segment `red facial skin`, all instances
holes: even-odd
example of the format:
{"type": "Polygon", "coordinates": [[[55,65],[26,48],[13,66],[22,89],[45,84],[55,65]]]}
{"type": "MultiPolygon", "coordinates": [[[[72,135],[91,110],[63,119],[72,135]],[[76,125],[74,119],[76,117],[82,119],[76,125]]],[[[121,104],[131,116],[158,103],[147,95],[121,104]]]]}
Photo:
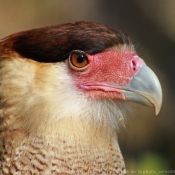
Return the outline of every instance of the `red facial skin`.
{"type": "Polygon", "coordinates": [[[70,72],[73,76],[76,81],[76,86],[80,89],[89,97],[99,99],[105,98],[120,99],[125,99],[124,95],[121,91],[123,86],[123,88],[130,84],[131,81],[133,77],[137,74],[144,63],[145,62],[134,53],[135,52],[129,51],[122,51],[108,50],[103,52],[92,55],[86,55],[88,56],[89,64],[83,68],[77,68],[70,65],[70,72]]]}

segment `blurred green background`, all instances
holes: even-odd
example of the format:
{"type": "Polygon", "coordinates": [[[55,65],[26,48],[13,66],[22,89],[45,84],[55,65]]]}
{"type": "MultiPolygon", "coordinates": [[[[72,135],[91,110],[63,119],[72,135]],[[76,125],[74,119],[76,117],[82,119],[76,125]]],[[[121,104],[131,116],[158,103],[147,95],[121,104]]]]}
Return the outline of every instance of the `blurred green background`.
{"type": "Polygon", "coordinates": [[[174,90],[175,82],[175,0],[161,0],[157,1],[145,0],[68,0],[32,0],[28,1],[22,0],[0,0],[0,39],[10,34],[15,32],[38,27],[75,21],[84,20],[99,22],[122,30],[130,36],[134,42],[139,55],[146,61],[147,65],[152,68],[159,78],[162,85],[163,93],[163,105],[159,115],[155,116],[153,109],[141,106],[140,108],[133,117],[129,118],[125,128],[121,128],[119,135],[119,142],[126,164],[128,174],[148,174],[146,175],[159,174],[165,175],[170,174],[175,174],[175,94],[174,90]]]}

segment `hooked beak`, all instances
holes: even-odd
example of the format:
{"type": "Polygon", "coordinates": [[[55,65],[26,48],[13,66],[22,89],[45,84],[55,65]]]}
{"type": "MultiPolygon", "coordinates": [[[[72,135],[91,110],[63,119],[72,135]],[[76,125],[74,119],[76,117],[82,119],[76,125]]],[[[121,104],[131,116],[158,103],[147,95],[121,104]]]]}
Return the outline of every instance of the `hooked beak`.
{"type": "Polygon", "coordinates": [[[147,66],[144,64],[141,68],[139,72],[134,76],[130,83],[127,87],[121,89],[121,90],[124,95],[126,100],[133,101],[140,104],[147,106],[154,107],[156,115],[158,114],[161,108],[162,102],[162,91],[160,83],[157,77],[153,71],[147,66]]]}
{"type": "Polygon", "coordinates": [[[162,102],[162,91],[160,83],[157,77],[153,71],[145,64],[143,64],[138,73],[132,78],[128,86],[123,86],[113,83],[97,83],[99,82],[92,83],[88,83],[81,85],[81,88],[88,90],[98,90],[106,92],[116,92],[120,94],[121,94],[121,96],[116,98],[123,100],[125,100],[135,102],[139,104],[155,108],[155,112],[157,116],[161,108],[162,102]]]}

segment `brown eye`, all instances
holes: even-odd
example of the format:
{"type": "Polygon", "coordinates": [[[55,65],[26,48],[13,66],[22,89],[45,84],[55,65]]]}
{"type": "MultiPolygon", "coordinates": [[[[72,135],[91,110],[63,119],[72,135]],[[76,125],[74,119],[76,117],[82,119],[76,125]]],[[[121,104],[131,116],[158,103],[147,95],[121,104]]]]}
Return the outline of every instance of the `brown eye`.
{"type": "Polygon", "coordinates": [[[69,60],[72,65],[77,68],[82,68],[89,64],[88,58],[87,57],[85,53],[84,52],[80,52],[76,51],[78,52],[73,52],[70,56],[69,60]]]}

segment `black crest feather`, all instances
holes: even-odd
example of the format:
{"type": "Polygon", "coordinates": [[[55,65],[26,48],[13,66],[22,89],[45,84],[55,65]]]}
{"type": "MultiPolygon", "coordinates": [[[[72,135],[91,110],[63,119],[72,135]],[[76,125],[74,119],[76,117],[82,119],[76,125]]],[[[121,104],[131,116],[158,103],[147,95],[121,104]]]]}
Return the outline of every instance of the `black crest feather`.
{"type": "Polygon", "coordinates": [[[126,36],[120,31],[106,26],[104,25],[92,22],[87,22],[81,21],[77,22],[45,27],[25,31],[10,35],[3,40],[5,46],[10,43],[11,50],[16,52],[25,58],[29,58],[39,62],[58,62],[66,60],[71,51],[76,50],[81,50],[91,54],[97,53],[105,50],[116,45],[120,45],[125,44],[130,45],[130,39],[126,36]]]}

